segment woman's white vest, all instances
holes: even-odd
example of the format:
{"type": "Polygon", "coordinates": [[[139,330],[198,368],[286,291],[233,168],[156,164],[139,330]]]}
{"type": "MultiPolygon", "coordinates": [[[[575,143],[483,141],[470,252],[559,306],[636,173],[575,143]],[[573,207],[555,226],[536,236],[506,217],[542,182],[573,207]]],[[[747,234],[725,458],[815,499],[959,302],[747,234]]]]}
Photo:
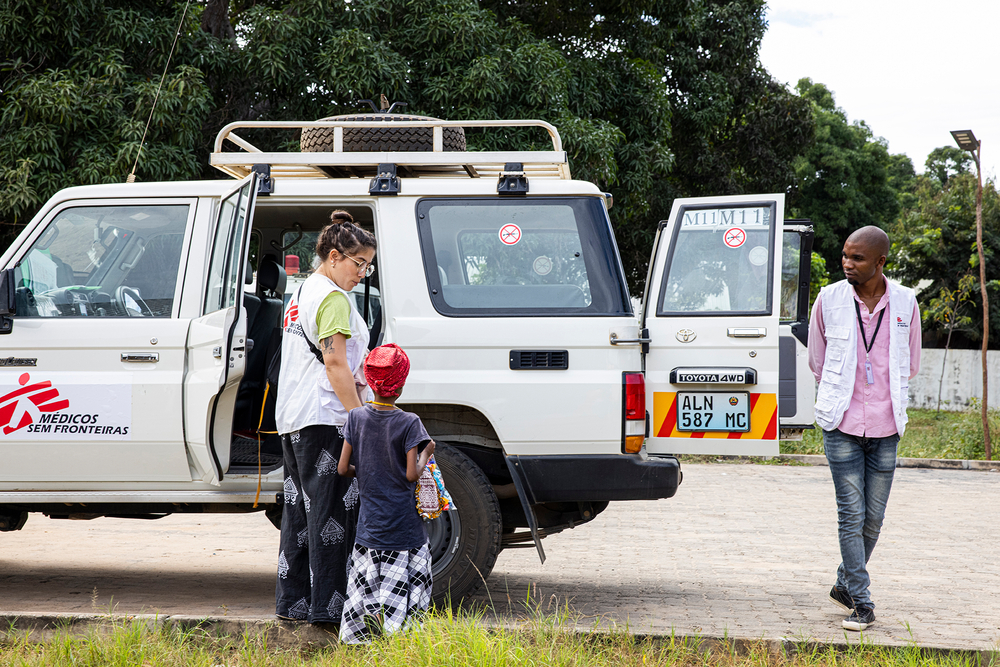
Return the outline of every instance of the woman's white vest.
{"type": "MultiPolygon", "coordinates": [[[[844,280],[822,289],[820,303],[822,309],[827,346],[815,407],[815,418],[820,427],[828,431],[838,428],[852,399],[858,360],[858,337],[859,327],[854,302],[855,289],[844,280]]],[[[902,437],[907,422],[908,386],[910,371],[910,353],[909,342],[911,319],[916,304],[913,290],[886,279],[889,292],[889,312],[883,322],[880,334],[887,328],[889,335],[889,386],[897,433],[902,437]]],[[[876,382],[884,382],[886,378],[876,378],[876,382]]]]}
{"type": "Polygon", "coordinates": [[[351,336],[346,345],[347,361],[356,378],[361,377],[360,368],[368,350],[369,334],[366,322],[356,308],[352,297],[321,273],[313,273],[302,285],[299,291],[292,296],[284,313],[281,360],[276,407],[276,423],[279,434],[287,434],[312,425],[343,425],[347,418],[347,412],[330,384],[325,367],[310,350],[305,337],[319,348],[317,313],[322,302],[332,291],[339,291],[347,295],[351,310],[350,319],[351,336]]]}

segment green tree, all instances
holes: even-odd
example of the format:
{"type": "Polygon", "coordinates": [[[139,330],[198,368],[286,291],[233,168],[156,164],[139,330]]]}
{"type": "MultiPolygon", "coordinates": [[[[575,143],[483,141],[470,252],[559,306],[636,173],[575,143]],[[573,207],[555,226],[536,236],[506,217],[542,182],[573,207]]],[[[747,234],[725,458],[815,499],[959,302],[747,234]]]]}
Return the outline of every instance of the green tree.
{"type": "MultiPolygon", "coordinates": [[[[918,177],[915,191],[916,205],[903,211],[892,228],[890,236],[893,240],[890,258],[892,276],[907,284],[916,284],[923,279],[931,281],[918,296],[923,313],[925,329],[940,339],[948,335],[948,320],[932,315],[947,305],[937,301],[946,295],[962,293],[969,286],[960,282],[967,274],[972,273],[974,282],[968,297],[970,320],[968,326],[954,332],[961,346],[974,347],[973,343],[982,339],[982,307],[980,295],[975,215],[976,179],[972,173],[952,173],[943,186],[936,175],[925,175],[918,177]]],[[[994,181],[988,180],[983,187],[983,238],[986,261],[987,287],[991,300],[997,298],[1000,275],[997,257],[1000,246],[1000,198],[994,181]]],[[[1000,327],[1000,312],[991,308],[990,328],[1000,327]]]]}
{"type": "Polygon", "coordinates": [[[840,259],[843,242],[850,233],[859,227],[873,225],[888,229],[900,210],[900,193],[909,189],[913,176],[912,164],[907,156],[891,156],[883,139],[874,137],[869,127],[862,121],[849,122],[845,111],[835,105],[833,93],[822,84],[803,77],[795,87],[800,95],[811,103],[816,120],[814,142],[795,162],[798,191],[792,202],[792,215],[811,219],[816,227],[815,249],[826,259],[827,268],[835,279],[842,278],[840,259]]]}
{"type": "MultiPolygon", "coordinates": [[[[230,121],[308,119],[358,111],[357,99],[382,94],[410,104],[406,111],[448,118],[541,118],[559,125],[577,177],[612,183],[618,175],[613,151],[624,135],[612,122],[573,113],[567,103],[573,76],[562,53],[515,21],[501,21],[471,0],[441,0],[333,3],[316,0],[268,3],[233,3],[194,4],[185,21],[136,173],[141,181],[217,176],[205,160],[216,131],[230,121]]],[[[0,215],[6,223],[22,223],[56,190],[74,184],[124,181],[134,157],[184,4],[156,3],[75,2],[65,7],[23,2],[7,4],[0,14],[0,62],[6,63],[0,88],[0,175],[15,187],[0,194],[0,215]]],[[[543,147],[546,136],[470,132],[472,149],[543,147]]],[[[286,149],[297,144],[297,137],[279,132],[250,133],[263,146],[286,149]]],[[[655,77],[641,68],[632,68],[628,75],[635,89],[648,93],[657,87],[655,77]]]]}
{"type": "Polygon", "coordinates": [[[970,296],[977,283],[973,275],[967,273],[960,278],[957,289],[951,290],[944,288],[940,289],[938,296],[930,299],[927,308],[922,314],[923,321],[936,323],[947,331],[945,342],[941,373],[939,379],[939,388],[936,411],[940,411],[941,396],[947,360],[947,353],[950,348],[953,332],[967,330],[972,320],[964,311],[970,300],[970,296]]]}
{"type": "MultiPolygon", "coordinates": [[[[35,212],[40,204],[57,190],[72,185],[122,181],[134,162],[183,6],[152,2],[118,2],[96,3],[80,1],[54,4],[6,2],[0,12],[0,180],[12,187],[0,189],[0,218],[8,237],[35,212]]],[[[142,178],[173,179],[196,177],[204,161],[202,123],[212,104],[202,70],[190,64],[197,45],[187,40],[163,84],[137,172],[142,178]]],[[[191,33],[197,26],[190,14],[184,28],[191,33]]]]}
{"type": "Polygon", "coordinates": [[[764,0],[630,0],[623,2],[569,0],[560,4],[544,0],[484,0],[499,16],[517,18],[537,36],[556,45],[574,73],[569,102],[575,113],[611,122],[625,134],[615,153],[618,181],[602,182],[622,205],[611,211],[618,240],[634,288],[643,283],[657,222],[668,215],[674,197],[788,191],[794,179],[793,160],[812,139],[813,123],[810,104],[776,82],[761,66],[757,55],[766,26],[764,0]],[[646,93],[631,81],[636,71],[646,72],[655,83],[646,93]]]}
{"type": "MultiPolygon", "coordinates": [[[[190,5],[136,172],[140,181],[218,176],[205,159],[217,130],[231,121],[310,119],[360,111],[356,100],[384,95],[409,104],[405,111],[451,119],[540,118],[560,128],[575,177],[592,181],[616,194],[612,216],[632,286],[642,284],[657,221],[667,215],[674,196],[787,190],[792,178],[792,160],[812,137],[811,105],[772,80],[756,57],[765,27],[763,0],[643,0],[626,4],[573,2],[557,6],[542,0],[511,2],[463,0],[204,0],[190,5]]],[[[68,0],[57,5],[13,0],[0,6],[0,180],[9,187],[0,192],[0,219],[7,229],[23,223],[58,189],[73,184],[123,181],[131,167],[185,3],[162,0],[68,0]]],[[[544,148],[547,136],[523,132],[469,131],[471,149],[544,148]]],[[[286,149],[297,146],[297,136],[281,131],[255,131],[248,138],[263,148],[286,149]]]]}
{"type": "Polygon", "coordinates": [[[830,283],[829,273],[826,267],[826,262],[819,253],[814,251],[811,253],[810,272],[810,311],[818,296],[821,289],[830,283]]]}
{"type": "Polygon", "coordinates": [[[969,152],[953,146],[944,146],[933,149],[925,162],[925,173],[928,177],[933,178],[943,187],[947,185],[948,181],[952,176],[970,173],[974,163],[973,157],[969,152]]]}

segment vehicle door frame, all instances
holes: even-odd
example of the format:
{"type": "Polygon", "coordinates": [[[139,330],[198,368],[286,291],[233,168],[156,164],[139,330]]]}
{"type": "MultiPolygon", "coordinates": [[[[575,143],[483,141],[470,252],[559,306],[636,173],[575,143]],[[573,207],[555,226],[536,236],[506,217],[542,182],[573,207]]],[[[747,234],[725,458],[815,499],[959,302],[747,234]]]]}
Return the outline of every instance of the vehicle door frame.
{"type": "MultiPolygon", "coordinates": [[[[799,260],[796,311],[794,319],[781,319],[779,310],[779,346],[785,338],[792,338],[795,352],[792,360],[795,380],[796,413],[789,417],[781,417],[780,394],[779,395],[779,427],[784,435],[796,438],[800,437],[803,430],[813,428],[814,417],[813,408],[815,400],[815,385],[814,378],[808,365],[808,344],[811,280],[811,259],[815,233],[811,220],[787,219],[783,221],[782,233],[797,233],[799,237],[799,260]]],[[[779,371],[783,376],[788,369],[782,369],[779,361],[779,371]]],[[[786,377],[778,377],[780,382],[786,377]]]]}

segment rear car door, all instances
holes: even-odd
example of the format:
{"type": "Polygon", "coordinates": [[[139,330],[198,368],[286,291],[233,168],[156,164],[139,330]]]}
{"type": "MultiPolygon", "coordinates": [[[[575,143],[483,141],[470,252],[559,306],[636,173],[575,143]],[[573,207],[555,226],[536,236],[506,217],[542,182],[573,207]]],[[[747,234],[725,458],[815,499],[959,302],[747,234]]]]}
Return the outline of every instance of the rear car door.
{"type": "Polygon", "coordinates": [[[646,401],[651,422],[646,451],[651,454],[770,455],[778,454],[779,335],[780,283],[782,260],[781,222],[784,210],[783,194],[751,196],[709,197],[674,200],[669,220],[661,222],[654,247],[642,313],[642,328],[650,343],[645,358],[646,401]]]}
{"type": "Polygon", "coordinates": [[[218,485],[229,464],[233,417],[237,391],[246,366],[247,316],[243,301],[243,285],[245,280],[249,239],[256,197],[256,174],[252,174],[221,199],[208,256],[203,315],[191,321],[187,344],[187,372],[184,383],[185,425],[188,446],[197,478],[218,485]]]}
{"type": "Polygon", "coordinates": [[[799,439],[803,430],[813,428],[815,393],[815,382],[808,365],[808,337],[810,298],[810,281],[811,259],[814,230],[809,220],[785,220],[782,229],[783,238],[781,284],[781,304],[779,316],[779,423],[782,439],[799,439]]]}

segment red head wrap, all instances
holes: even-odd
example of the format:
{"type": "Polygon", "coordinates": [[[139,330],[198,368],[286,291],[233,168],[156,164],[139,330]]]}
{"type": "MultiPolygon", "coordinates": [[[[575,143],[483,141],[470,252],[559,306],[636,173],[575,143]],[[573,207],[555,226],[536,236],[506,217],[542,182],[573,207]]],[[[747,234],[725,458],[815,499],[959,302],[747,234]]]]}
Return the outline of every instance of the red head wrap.
{"type": "Polygon", "coordinates": [[[398,396],[404,384],[410,368],[410,363],[407,355],[401,348],[394,344],[387,344],[374,348],[368,355],[364,364],[364,372],[365,378],[372,390],[377,394],[383,396],[398,396]]]}

